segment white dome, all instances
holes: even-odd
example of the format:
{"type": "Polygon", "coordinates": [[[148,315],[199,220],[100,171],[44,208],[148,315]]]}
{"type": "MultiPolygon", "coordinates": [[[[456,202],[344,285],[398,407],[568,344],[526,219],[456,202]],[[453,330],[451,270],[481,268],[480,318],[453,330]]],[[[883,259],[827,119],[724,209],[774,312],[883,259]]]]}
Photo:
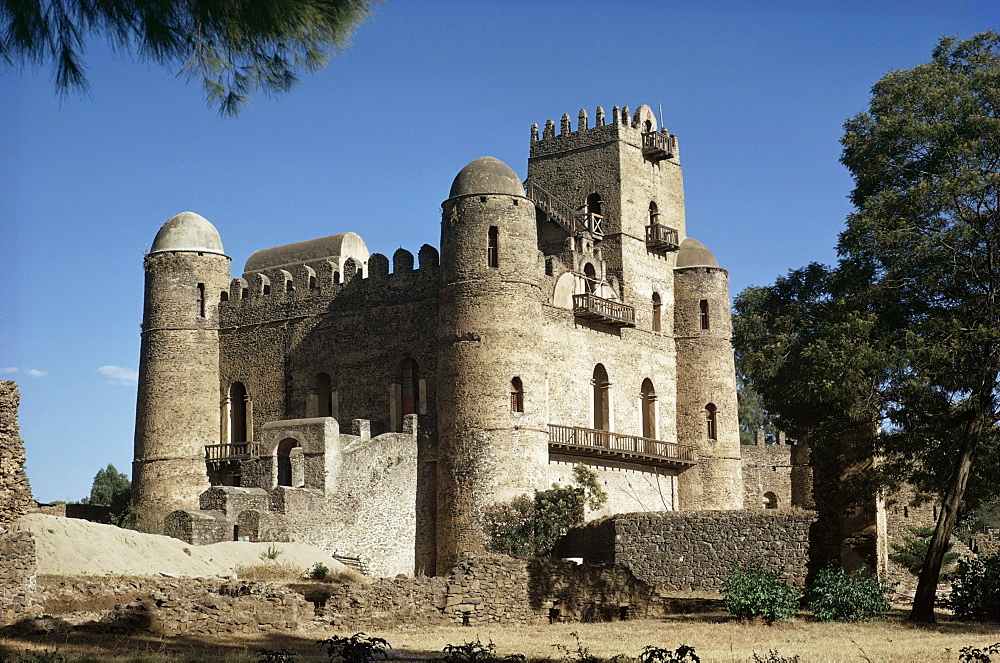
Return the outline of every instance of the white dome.
{"type": "Polygon", "coordinates": [[[153,242],[150,253],[185,251],[221,254],[225,255],[220,235],[216,229],[207,219],[193,212],[183,212],[172,217],[162,225],[153,242]]]}

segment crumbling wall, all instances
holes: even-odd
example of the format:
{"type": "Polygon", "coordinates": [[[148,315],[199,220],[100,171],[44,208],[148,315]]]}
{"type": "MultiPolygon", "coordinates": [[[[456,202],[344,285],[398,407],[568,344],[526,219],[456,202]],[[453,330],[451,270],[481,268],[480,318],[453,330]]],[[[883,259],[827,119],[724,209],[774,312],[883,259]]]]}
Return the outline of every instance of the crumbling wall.
{"type": "Polygon", "coordinates": [[[576,546],[562,549],[562,554],[584,557],[586,561],[610,563],[630,570],[636,578],[665,591],[701,591],[718,592],[733,565],[746,566],[755,565],[776,573],[799,586],[805,583],[809,559],[809,533],[816,516],[813,512],[761,511],[719,511],[659,512],[620,514],[603,521],[588,524],[574,534],[576,546]]]}
{"type": "Polygon", "coordinates": [[[34,538],[28,533],[9,531],[13,522],[27,513],[34,505],[27,477],[24,470],[25,456],[23,443],[19,435],[17,415],[19,403],[19,393],[13,381],[0,381],[0,625],[12,623],[22,616],[33,612],[37,607],[36,590],[36,563],[34,538]]]}

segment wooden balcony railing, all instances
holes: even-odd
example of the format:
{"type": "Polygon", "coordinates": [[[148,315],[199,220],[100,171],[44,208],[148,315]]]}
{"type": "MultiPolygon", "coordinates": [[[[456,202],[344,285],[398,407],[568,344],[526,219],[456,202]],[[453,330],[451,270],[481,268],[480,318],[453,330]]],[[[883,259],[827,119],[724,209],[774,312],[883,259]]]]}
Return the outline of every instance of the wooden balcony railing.
{"type": "Polygon", "coordinates": [[[633,307],[617,302],[605,299],[589,293],[573,295],[574,316],[586,319],[593,320],[617,327],[635,327],[635,311],[633,307]]]}
{"type": "Polygon", "coordinates": [[[600,457],[681,469],[689,467],[697,463],[697,456],[695,448],[691,446],[666,442],[650,438],[625,435],[602,430],[549,424],[549,450],[574,455],[600,457]]]}
{"type": "Polygon", "coordinates": [[[676,136],[659,132],[642,132],[642,152],[644,156],[653,160],[658,161],[675,157],[677,154],[677,141],[676,136]]]}
{"type": "Polygon", "coordinates": [[[220,463],[232,461],[238,461],[260,457],[261,445],[250,442],[242,442],[244,443],[205,445],[206,462],[211,463],[220,463]]]}
{"type": "Polygon", "coordinates": [[[679,246],[679,238],[678,233],[675,229],[656,223],[646,226],[646,243],[647,247],[653,250],[666,252],[678,250],[679,246]]]}
{"type": "Polygon", "coordinates": [[[560,225],[570,233],[576,235],[586,229],[580,214],[574,208],[560,200],[535,183],[528,181],[525,185],[526,197],[533,201],[538,209],[560,225]]]}

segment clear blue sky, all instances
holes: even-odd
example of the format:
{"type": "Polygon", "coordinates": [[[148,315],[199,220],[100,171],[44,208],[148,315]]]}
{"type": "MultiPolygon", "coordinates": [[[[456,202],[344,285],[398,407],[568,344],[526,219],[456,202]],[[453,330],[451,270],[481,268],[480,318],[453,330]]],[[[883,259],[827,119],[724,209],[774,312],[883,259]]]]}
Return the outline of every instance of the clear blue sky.
{"type": "Polygon", "coordinates": [[[275,99],[259,98],[238,119],[223,119],[205,106],[200,88],[172,76],[175,72],[113,54],[97,40],[87,50],[91,94],[58,100],[48,71],[0,71],[0,317],[0,379],[16,379],[22,392],[21,425],[34,495],[43,502],[84,498],[96,471],[109,463],[130,474],[143,283],[142,256],[163,221],[182,210],[196,211],[218,227],[237,276],[249,254],[257,249],[350,230],[360,233],[374,252],[439,244],[439,208],[457,171],[477,156],[494,155],[525,176],[530,124],[588,109],[661,104],[665,126],[679,136],[685,177],[688,233],[708,244],[731,275],[732,294],[812,261],[832,262],[852,180],[838,161],[843,120],[866,108],[869,88],[883,73],[927,61],[939,37],[1000,28],[1000,5],[995,0],[765,1],[474,1],[385,2],[359,31],[350,50],[291,92],[275,99]]]}

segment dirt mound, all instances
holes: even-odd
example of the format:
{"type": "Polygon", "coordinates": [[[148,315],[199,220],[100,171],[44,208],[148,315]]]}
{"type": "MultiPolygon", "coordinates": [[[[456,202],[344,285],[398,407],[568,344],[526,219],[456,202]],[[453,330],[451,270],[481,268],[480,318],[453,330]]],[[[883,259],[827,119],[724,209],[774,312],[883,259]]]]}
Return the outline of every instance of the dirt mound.
{"type": "Polygon", "coordinates": [[[303,543],[273,543],[226,542],[203,546],[195,546],[171,537],[142,533],[87,521],[35,513],[25,516],[15,523],[14,528],[31,532],[36,538],[38,573],[56,575],[170,575],[227,577],[233,575],[238,567],[250,567],[263,564],[269,547],[280,551],[274,562],[299,568],[304,572],[318,562],[326,565],[333,575],[348,568],[320,549],[303,543]]]}

